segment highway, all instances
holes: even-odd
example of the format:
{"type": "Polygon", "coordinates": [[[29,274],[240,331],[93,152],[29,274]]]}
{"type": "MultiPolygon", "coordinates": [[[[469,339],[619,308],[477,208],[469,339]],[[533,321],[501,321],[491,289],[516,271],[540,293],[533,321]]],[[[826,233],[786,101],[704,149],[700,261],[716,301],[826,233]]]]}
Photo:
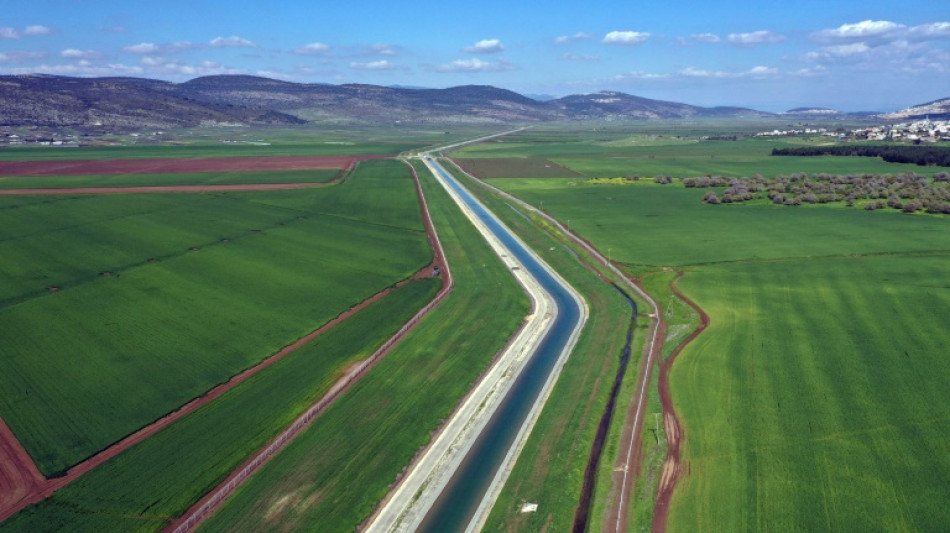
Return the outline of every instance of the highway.
{"type": "Polygon", "coordinates": [[[587,320],[587,307],[580,295],[562,279],[447,172],[438,162],[425,153],[422,159],[524,287],[533,302],[533,309],[522,328],[484,377],[469,394],[370,522],[367,531],[476,531],[482,526],[561,369],[587,320]]]}

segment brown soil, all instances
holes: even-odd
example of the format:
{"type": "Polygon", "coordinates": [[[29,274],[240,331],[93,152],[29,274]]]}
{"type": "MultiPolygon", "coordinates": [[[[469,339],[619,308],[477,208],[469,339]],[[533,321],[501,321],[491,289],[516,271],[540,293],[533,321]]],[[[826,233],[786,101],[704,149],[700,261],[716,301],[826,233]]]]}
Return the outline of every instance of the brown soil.
{"type": "Polygon", "coordinates": [[[202,185],[150,186],[112,187],[62,188],[34,188],[0,189],[0,196],[37,195],[91,194],[176,193],[196,193],[242,191],[257,191],[297,189],[319,187],[329,185],[336,182],[325,182],[305,183],[232,184],[202,185]]]}
{"type": "MultiPolygon", "coordinates": [[[[81,476],[206,404],[358,312],[388,294],[393,288],[387,288],[351,308],[318,329],[292,343],[260,363],[232,377],[229,381],[210,390],[204,395],[194,399],[168,415],[128,436],[115,444],[68,470],[64,477],[45,479],[15,436],[0,419],[0,523],[25,507],[43,500],[81,476]]],[[[430,276],[435,265],[440,267],[443,286],[438,295],[415,317],[416,321],[442,301],[451,289],[453,281],[440,244],[437,239],[419,182],[413,169],[413,175],[420,200],[424,223],[434,256],[433,263],[413,275],[411,279],[430,276]]],[[[333,399],[351,386],[374,364],[375,360],[364,366],[358,375],[343,378],[350,380],[343,389],[334,391],[333,399]]],[[[377,356],[377,360],[414,326],[415,322],[409,327],[405,327],[385,343],[386,350],[377,356]]],[[[176,524],[183,522],[190,516],[187,512],[176,524]]],[[[211,497],[212,493],[205,497],[199,504],[211,497]]],[[[201,519],[211,515],[206,513],[201,519]]]]}
{"type": "Polygon", "coordinates": [[[709,324],[709,317],[701,308],[690,299],[681,293],[674,283],[684,275],[681,270],[670,284],[671,289],[675,296],[697,311],[700,317],[700,322],[696,329],[676,347],[667,359],[661,363],[658,387],[664,415],[664,425],[668,442],[667,458],[663,466],[657,498],[654,510],[652,529],[653,533],[664,533],[666,529],[670,502],[678,481],[682,476],[682,466],[680,462],[680,447],[683,436],[683,431],[675,412],[669,386],[669,371],[679,353],[703,331],[709,324]]]}
{"type": "Polygon", "coordinates": [[[275,170],[343,169],[357,161],[392,157],[392,153],[367,155],[339,156],[279,156],[205,158],[151,159],[68,160],[64,161],[18,161],[4,162],[0,169],[0,176],[50,176],[108,174],[143,174],[197,172],[275,170]]]}

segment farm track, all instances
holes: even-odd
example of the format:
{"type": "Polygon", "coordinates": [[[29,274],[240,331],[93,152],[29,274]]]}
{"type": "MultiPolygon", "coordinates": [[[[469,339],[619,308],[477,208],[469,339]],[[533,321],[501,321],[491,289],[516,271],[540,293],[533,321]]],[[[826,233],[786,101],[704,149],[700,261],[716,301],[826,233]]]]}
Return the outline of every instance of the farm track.
{"type": "MultiPolygon", "coordinates": [[[[312,421],[358,381],[410,331],[450,293],[453,287],[453,279],[441,245],[431,219],[418,177],[413,166],[405,161],[412,174],[427,236],[434,256],[433,263],[419,271],[409,279],[417,279],[429,276],[437,265],[441,269],[442,288],[432,301],[423,308],[369,357],[350,366],[342,377],[331,387],[327,393],[309,408],[290,426],[231,474],[221,483],[204,496],[168,527],[164,531],[174,533],[183,533],[193,530],[217,510],[237,488],[309,426],[312,421]]],[[[408,283],[404,279],[400,284],[408,283]]]]}
{"type": "Polygon", "coordinates": [[[391,158],[394,154],[373,154],[371,155],[337,156],[279,156],[155,159],[68,160],[64,161],[13,161],[0,163],[0,177],[23,176],[56,176],[106,174],[145,174],[168,173],[279,170],[344,169],[361,160],[391,158]]]}
{"type": "MultiPolygon", "coordinates": [[[[345,375],[310,410],[320,406],[319,411],[307,413],[312,417],[323,410],[336,398],[351,386],[410,330],[420,318],[429,312],[450,292],[452,285],[451,275],[432,223],[415,170],[410,166],[427,235],[433,254],[433,261],[408,278],[367,298],[312,332],[204,394],[71,468],[62,477],[47,479],[40,473],[32,459],[6,424],[0,418],[0,523],[27,506],[42,501],[88,472],[215,399],[390,293],[395,287],[432,275],[434,267],[439,266],[444,286],[432,301],[370,357],[348,368],[345,375]]],[[[353,161],[341,171],[340,177],[323,185],[335,183],[345,178],[357,161],[353,161]]],[[[211,499],[213,492],[204,498],[188,513],[193,513],[199,505],[211,499]]],[[[204,508],[201,521],[211,515],[213,508],[204,508]]],[[[175,531],[186,531],[198,525],[200,520],[191,522],[186,530],[180,527],[175,531]]],[[[188,518],[187,514],[174,523],[179,526],[188,518]]],[[[225,500],[219,496],[217,505],[225,500]]],[[[231,481],[235,472],[224,483],[231,481]]],[[[272,449],[266,458],[274,454],[272,449]]]]}
{"type": "Polygon", "coordinates": [[[651,530],[654,533],[664,533],[666,529],[670,502],[675,488],[683,473],[680,457],[680,448],[683,437],[682,427],[676,415],[669,387],[669,372],[675,360],[682,350],[709,326],[709,318],[705,311],[680,291],[676,286],[676,281],[683,277],[683,271],[679,271],[676,276],[670,283],[671,290],[675,296],[695,310],[700,315],[700,322],[694,331],[675,348],[667,359],[661,362],[658,386],[664,419],[664,425],[668,443],[667,456],[663,466],[655,505],[651,530]]]}

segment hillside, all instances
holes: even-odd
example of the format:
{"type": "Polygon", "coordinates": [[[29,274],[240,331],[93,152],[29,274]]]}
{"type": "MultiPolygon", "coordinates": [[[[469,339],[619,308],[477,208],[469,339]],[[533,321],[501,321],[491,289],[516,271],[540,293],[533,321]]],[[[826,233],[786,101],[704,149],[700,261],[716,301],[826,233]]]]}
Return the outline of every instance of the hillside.
{"type": "Polygon", "coordinates": [[[707,108],[610,92],[571,96],[542,102],[505,89],[475,85],[438,89],[403,88],[356,84],[304,84],[244,75],[207,76],[180,83],[138,78],[76,78],[46,75],[0,76],[0,125],[93,128],[99,127],[127,129],[235,125],[290,124],[312,121],[335,123],[516,123],[564,120],[606,119],[650,119],[695,117],[762,116],[768,114],[744,108],[707,108]]]}
{"type": "Polygon", "coordinates": [[[934,119],[950,119],[950,98],[945,98],[904,109],[890,114],[881,115],[881,117],[890,120],[908,120],[929,118],[934,119]]]}

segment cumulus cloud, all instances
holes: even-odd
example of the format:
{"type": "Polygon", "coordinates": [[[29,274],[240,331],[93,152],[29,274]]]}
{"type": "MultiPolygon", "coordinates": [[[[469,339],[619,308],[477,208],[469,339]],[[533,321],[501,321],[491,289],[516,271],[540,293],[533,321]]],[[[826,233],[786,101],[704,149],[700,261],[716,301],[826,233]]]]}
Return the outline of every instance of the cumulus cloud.
{"type": "Polygon", "coordinates": [[[258,46],[253,42],[238,36],[222,37],[219,36],[213,39],[209,43],[211,47],[220,48],[231,48],[248,47],[252,48],[258,46]]]}
{"type": "Polygon", "coordinates": [[[60,56],[69,59],[81,59],[85,60],[92,59],[98,59],[104,56],[100,53],[93,50],[82,50],[71,48],[69,49],[65,49],[60,52],[60,56]]]}
{"type": "Polygon", "coordinates": [[[806,60],[815,61],[825,61],[856,56],[864,54],[871,50],[870,46],[863,42],[827,46],[817,51],[810,52],[804,56],[806,60]]]}
{"type": "Polygon", "coordinates": [[[606,44],[613,44],[634,45],[643,43],[650,37],[650,33],[633,31],[610,31],[601,41],[606,44]]]}
{"type": "Polygon", "coordinates": [[[555,44],[566,44],[577,41],[589,39],[591,35],[585,32],[578,32],[572,35],[558,36],[555,40],[555,44]]]}
{"type": "Polygon", "coordinates": [[[24,35],[46,35],[50,34],[54,32],[53,28],[48,27],[43,25],[31,25],[27,26],[23,32],[24,35]]]}
{"type": "Polygon", "coordinates": [[[717,43],[721,41],[720,37],[718,35],[711,33],[702,33],[700,34],[695,34],[691,35],[689,39],[694,42],[703,43],[717,43]]]}
{"type": "Polygon", "coordinates": [[[436,72],[448,73],[467,72],[497,72],[514,70],[515,66],[507,61],[501,60],[494,62],[485,61],[478,58],[473,58],[469,59],[458,59],[448,63],[436,66],[432,69],[436,72]]]}
{"type": "Polygon", "coordinates": [[[468,53],[490,54],[500,52],[504,50],[503,44],[497,39],[486,39],[476,42],[474,45],[463,48],[462,51],[468,53]]]}
{"type": "Polygon", "coordinates": [[[785,36],[766,30],[757,31],[745,33],[733,33],[728,35],[727,39],[729,43],[740,45],[774,44],[785,40],[785,36]]]}
{"type": "Polygon", "coordinates": [[[773,77],[779,74],[778,69],[764,66],[757,66],[748,70],[742,71],[713,71],[688,67],[680,70],[678,74],[684,77],[695,78],[714,78],[718,79],[741,78],[760,78],[773,77]]]}
{"type": "Polygon", "coordinates": [[[324,43],[318,42],[314,42],[298,47],[294,52],[301,55],[322,55],[330,51],[332,47],[324,43]]]}
{"type": "Polygon", "coordinates": [[[154,43],[143,42],[138,44],[134,45],[127,46],[122,48],[122,51],[129,53],[138,54],[149,54],[158,53],[160,49],[158,45],[154,43]]]}
{"type": "Polygon", "coordinates": [[[924,40],[935,39],[950,39],[950,22],[934,22],[913,27],[909,31],[909,35],[911,38],[924,40]]]}
{"type": "Polygon", "coordinates": [[[352,62],[349,64],[350,68],[361,70],[392,70],[396,68],[393,64],[386,60],[378,60],[380,61],[360,62],[352,62]]]}
{"type": "Polygon", "coordinates": [[[0,39],[18,39],[20,36],[19,32],[15,29],[11,27],[0,27],[0,39]]]}
{"type": "Polygon", "coordinates": [[[856,23],[850,24],[844,24],[834,29],[827,29],[816,32],[811,35],[812,39],[819,42],[831,42],[845,40],[873,40],[884,39],[898,35],[906,29],[905,25],[889,21],[880,21],[867,20],[856,23]]]}
{"type": "Polygon", "coordinates": [[[392,45],[385,43],[378,43],[369,46],[370,50],[374,53],[380,55],[389,56],[393,56],[397,55],[395,50],[392,45]]]}

